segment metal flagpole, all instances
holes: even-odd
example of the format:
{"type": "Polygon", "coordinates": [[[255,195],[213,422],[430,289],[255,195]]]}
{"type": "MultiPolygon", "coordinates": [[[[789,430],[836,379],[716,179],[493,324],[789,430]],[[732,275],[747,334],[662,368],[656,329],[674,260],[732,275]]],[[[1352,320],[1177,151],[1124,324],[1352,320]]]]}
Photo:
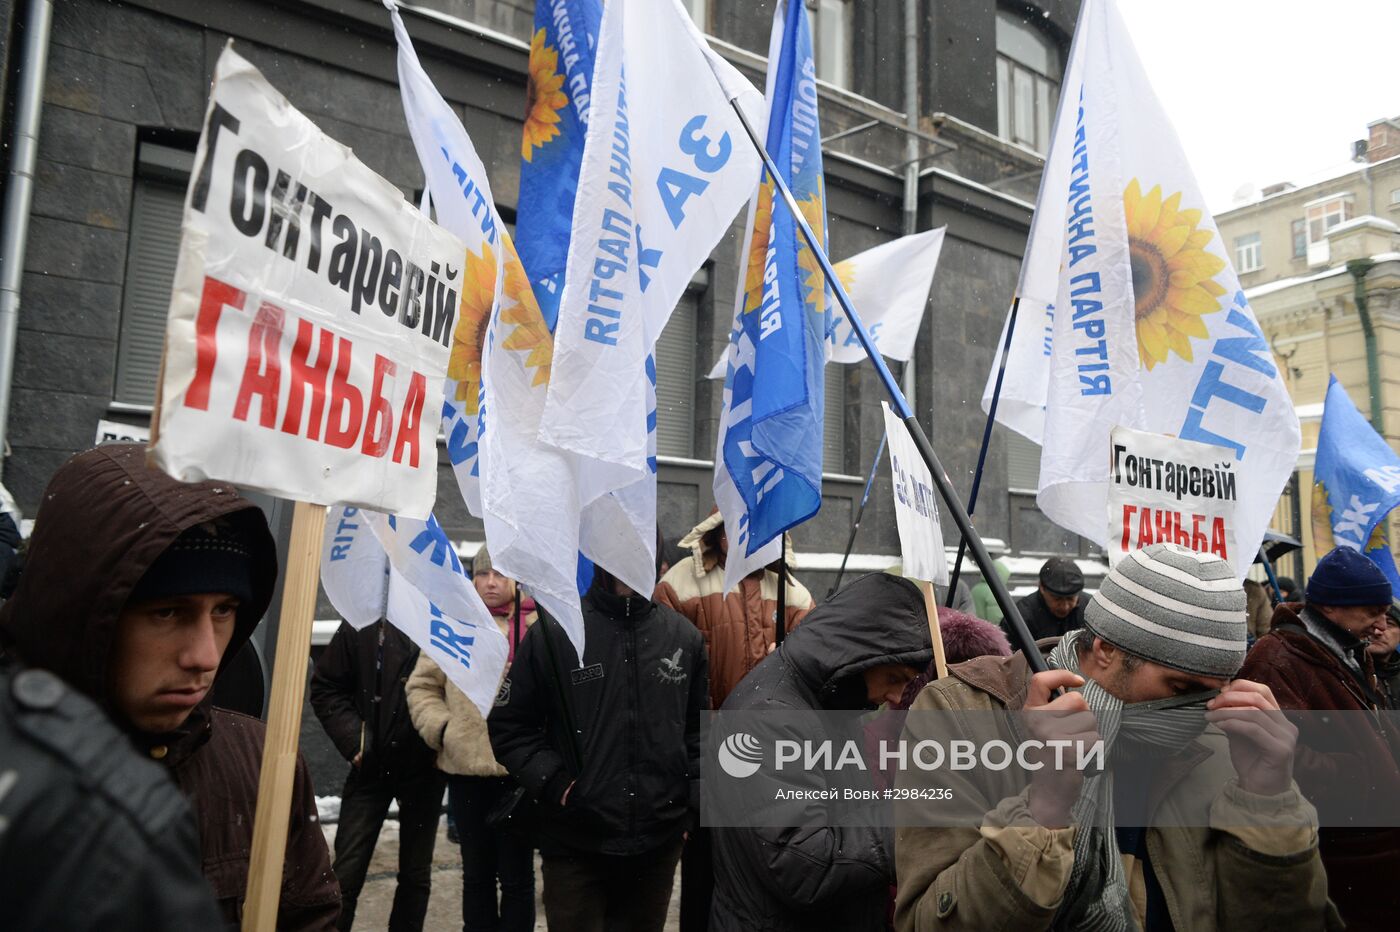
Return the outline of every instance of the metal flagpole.
{"type": "Polygon", "coordinates": [[[1262,544],[1259,550],[1259,556],[1265,570],[1268,579],[1272,587],[1271,605],[1276,606],[1282,603],[1282,593],[1271,561],[1262,544]]]}
{"type": "Polygon", "coordinates": [[[825,598],[830,599],[839,588],[868,500],[876,473],[885,449],[887,438],[887,432],[882,434],[882,438],[869,474],[848,540],[836,578],[828,592],[825,598]]]}
{"type": "MultiPolygon", "coordinates": [[[[1013,299],[993,393],[988,411],[980,450],[967,506],[969,518],[974,515],[997,408],[1004,380],[1005,372],[1019,310],[1020,297],[1018,293],[1013,299]]],[[[960,541],[954,565],[951,572],[946,601],[948,607],[952,607],[966,548],[966,538],[960,541]]]]}
{"type": "Polygon", "coordinates": [[[956,493],[926,435],[842,286],[821,244],[804,218],[792,193],[734,97],[730,97],[731,106],[779,191],[794,221],[820,265],[824,275],[867,355],[876,369],[895,408],[908,430],[937,487],[939,494],[982,571],[995,600],[1033,672],[1046,672],[1048,667],[1006,586],[994,569],[993,562],[956,493]]]}

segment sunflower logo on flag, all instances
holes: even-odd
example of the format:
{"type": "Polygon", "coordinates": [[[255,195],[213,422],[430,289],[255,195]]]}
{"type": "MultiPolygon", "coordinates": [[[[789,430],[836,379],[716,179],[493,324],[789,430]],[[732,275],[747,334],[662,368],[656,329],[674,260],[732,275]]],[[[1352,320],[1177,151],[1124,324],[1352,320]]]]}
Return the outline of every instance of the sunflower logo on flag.
{"type": "Polygon", "coordinates": [[[506,334],[502,345],[505,349],[526,354],[525,367],[534,370],[532,385],[537,386],[548,383],[552,367],[553,337],[544,319],[525,270],[512,241],[508,236],[505,240],[506,256],[502,306],[498,320],[506,334]]]}
{"type": "Polygon", "coordinates": [[[762,304],[764,279],[768,247],[771,235],[774,186],[765,173],[765,179],[760,187],[758,200],[754,213],[753,234],[751,238],[745,275],[745,294],[744,313],[756,311],[762,304]]]}
{"type": "Polygon", "coordinates": [[[558,112],[568,105],[568,98],[562,90],[565,78],[558,70],[558,52],[545,43],[545,28],[539,28],[532,38],[528,64],[527,103],[522,142],[522,158],[531,162],[534,149],[542,147],[561,133],[558,124],[562,121],[558,112]]]}
{"type": "Polygon", "coordinates": [[[856,268],[854,263],[849,260],[841,261],[833,266],[837,278],[843,288],[848,292],[853,286],[857,279],[856,268]]]}
{"type": "Polygon", "coordinates": [[[1209,338],[1209,331],[1201,317],[1220,310],[1219,299],[1226,291],[1213,278],[1225,268],[1225,260],[1205,250],[1215,234],[1211,229],[1197,229],[1203,213],[1198,209],[1180,209],[1181,191],[1163,199],[1160,184],[1144,195],[1138,179],[1134,178],[1123,194],[1128,237],[1140,362],[1150,371],[1157,363],[1166,363],[1172,352],[1188,362],[1194,358],[1190,338],[1209,338]]]}
{"type": "Polygon", "coordinates": [[[479,256],[467,250],[458,318],[454,331],[447,372],[448,378],[456,381],[456,399],[463,402],[468,415],[477,415],[483,350],[493,302],[496,259],[490,246],[483,243],[483,254],[479,256]]]}
{"type": "MultiPolygon", "coordinates": [[[[809,302],[813,311],[818,314],[824,314],[826,309],[826,287],[822,270],[814,252],[802,240],[799,244],[798,263],[801,270],[807,274],[803,284],[809,291],[809,302]]],[[[801,212],[818,241],[824,243],[826,239],[826,217],[822,193],[818,191],[799,203],[801,212]]]]}

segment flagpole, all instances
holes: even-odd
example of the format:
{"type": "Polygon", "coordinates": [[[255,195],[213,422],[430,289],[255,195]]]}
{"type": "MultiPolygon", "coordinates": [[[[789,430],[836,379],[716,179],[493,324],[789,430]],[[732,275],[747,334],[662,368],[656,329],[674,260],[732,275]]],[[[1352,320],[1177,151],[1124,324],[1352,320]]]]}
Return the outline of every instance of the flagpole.
{"type": "Polygon", "coordinates": [[[883,435],[870,471],[848,540],[836,578],[828,592],[825,598],[830,599],[839,588],[868,500],[879,464],[883,455],[888,436],[886,431],[883,435]]]}
{"type": "MultiPolygon", "coordinates": [[[[730,104],[779,191],[794,221],[820,265],[824,275],[864,350],[874,366],[897,412],[907,428],[937,488],[992,592],[994,599],[1033,672],[1046,672],[1048,667],[1006,586],[994,569],[993,562],[956,493],[927,437],[842,286],[821,244],[805,220],[791,191],[739,105],[736,97],[730,97],[730,104]]],[[[722,88],[724,83],[715,75],[722,88]]]]}
{"type": "Polygon", "coordinates": [[[1272,605],[1276,606],[1282,602],[1282,594],[1272,563],[1262,543],[1259,550],[1259,557],[1262,563],[1269,581],[1272,587],[1273,594],[1271,600],[1272,605]]]}
{"type": "MultiPolygon", "coordinates": [[[[995,384],[988,411],[980,450],[968,502],[967,511],[970,520],[975,513],[986,456],[989,446],[1011,346],[1019,309],[1020,297],[1018,292],[1013,298],[995,384]]],[[[947,607],[952,607],[966,549],[966,538],[960,541],[954,565],[950,577],[946,598],[947,607]]]]}
{"type": "Polygon", "coordinates": [[[786,609],[786,594],[788,575],[788,568],[786,558],[786,531],[780,534],[781,545],[780,550],[781,554],[779,563],[778,584],[775,618],[775,645],[781,645],[785,639],[786,631],[785,615],[786,609]]]}

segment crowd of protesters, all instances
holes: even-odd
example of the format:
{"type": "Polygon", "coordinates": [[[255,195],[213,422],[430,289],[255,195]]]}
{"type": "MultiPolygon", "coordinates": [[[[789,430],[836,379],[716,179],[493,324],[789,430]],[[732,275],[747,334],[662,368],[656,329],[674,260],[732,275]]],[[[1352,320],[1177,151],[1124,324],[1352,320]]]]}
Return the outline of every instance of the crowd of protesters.
{"type": "MultiPolygon", "coordinates": [[[[584,651],[480,550],[472,563],[473,582],[510,644],[509,665],[488,718],[394,625],[341,626],[313,669],[310,704],[348,767],[331,857],[304,762],[294,772],[277,928],[351,929],[380,831],[394,801],[399,811],[398,871],[388,929],[423,929],[445,796],[461,850],[462,930],[533,930],[538,883],[548,928],[562,932],[658,932],[665,925],[679,869],[683,932],[987,929],[1387,929],[1395,927],[1400,828],[1319,819],[1342,801],[1363,812],[1400,798],[1400,742],[1384,715],[1400,707],[1400,617],[1387,576],[1361,553],[1341,548],[1324,555],[1300,590],[1289,578],[1245,586],[1224,560],[1162,543],[1125,555],[1089,594],[1079,560],[1052,557],[1017,606],[1048,669],[1037,673],[984,581],[939,616],[948,671],[937,675],[924,592],[895,572],[854,578],[818,605],[796,577],[765,567],[725,593],[726,527],[714,512],[680,540],[653,593],[637,593],[599,567],[583,597],[584,651]],[[703,714],[911,709],[911,716],[868,719],[854,738],[920,737],[919,712],[1002,713],[999,736],[1104,743],[1114,764],[1101,773],[1042,766],[1023,784],[1010,772],[978,783],[949,772],[946,784],[978,820],[962,827],[837,825],[818,808],[782,827],[700,827],[703,714]],[[1345,738],[1339,750],[1290,723],[1279,710],[1338,712],[1325,727],[1345,738]]],[[[73,457],[53,475],[0,616],[0,924],[17,929],[232,929],[242,920],[265,730],[260,719],[215,705],[215,680],[233,677],[240,651],[269,607],[279,559],[263,513],[226,484],[178,482],[147,466],[144,447],[112,443],[73,457]]],[[[901,788],[911,775],[892,771],[874,779],[901,788]]],[[[819,788],[826,777],[812,769],[797,778],[819,788]]],[[[7,562],[18,543],[0,533],[7,562]]]]}

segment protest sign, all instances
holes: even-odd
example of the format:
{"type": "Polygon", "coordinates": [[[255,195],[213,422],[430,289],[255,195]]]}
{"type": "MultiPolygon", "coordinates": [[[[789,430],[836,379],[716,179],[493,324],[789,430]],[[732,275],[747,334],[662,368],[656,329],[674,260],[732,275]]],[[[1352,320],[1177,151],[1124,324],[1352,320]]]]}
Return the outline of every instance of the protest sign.
{"type": "Polygon", "coordinates": [[[172,293],[152,460],[180,480],[221,479],[283,497],[320,504],[343,503],[426,518],[435,498],[437,465],[435,439],[466,254],[460,240],[430,222],[393,187],[298,112],[245,60],[228,48],[219,58],[207,117],[185,206],[180,251],[172,293]]]}
{"type": "Polygon", "coordinates": [[[463,243],[425,218],[401,194],[293,108],[251,64],[226,46],[218,62],[184,210],[150,453],[152,463],[180,480],[218,479],[295,500],[243,921],[245,930],[272,928],[279,898],[312,619],[328,504],[342,503],[420,517],[429,516],[436,493],[436,432],[465,261],[463,243]]]}
{"type": "Polygon", "coordinates": [[[944,586],[948,581],[948,569],[937,505],[936,489],[928,468],[914,444],[905,425],[886,403],[881,402],[889,444],[896,520],[901,546],[904,574],[910,578],[928,580],[944,586]]]}
{"type": "Polygon", "coordinates": [[[1234,452],[1230,449],[1117,426],[1111,433],[1111,469],[1107,507],[1110,566],[1129,552],[1156,543],[1173,543],[1238,564],[1236,514],[1238,491],[1234,452]]]}
{"type": "Polygon", "coordinates": [[[933,584],[948,585],[948,569],[937,505],[935,486],[927,465],[919,453],[907,428],[886,402],[881,402],[889,445],[894,504],[901,549],[903,574],[917,582],[924,596],[936,669],[940,678],[946,674],[946,663],[933,584]]]}

